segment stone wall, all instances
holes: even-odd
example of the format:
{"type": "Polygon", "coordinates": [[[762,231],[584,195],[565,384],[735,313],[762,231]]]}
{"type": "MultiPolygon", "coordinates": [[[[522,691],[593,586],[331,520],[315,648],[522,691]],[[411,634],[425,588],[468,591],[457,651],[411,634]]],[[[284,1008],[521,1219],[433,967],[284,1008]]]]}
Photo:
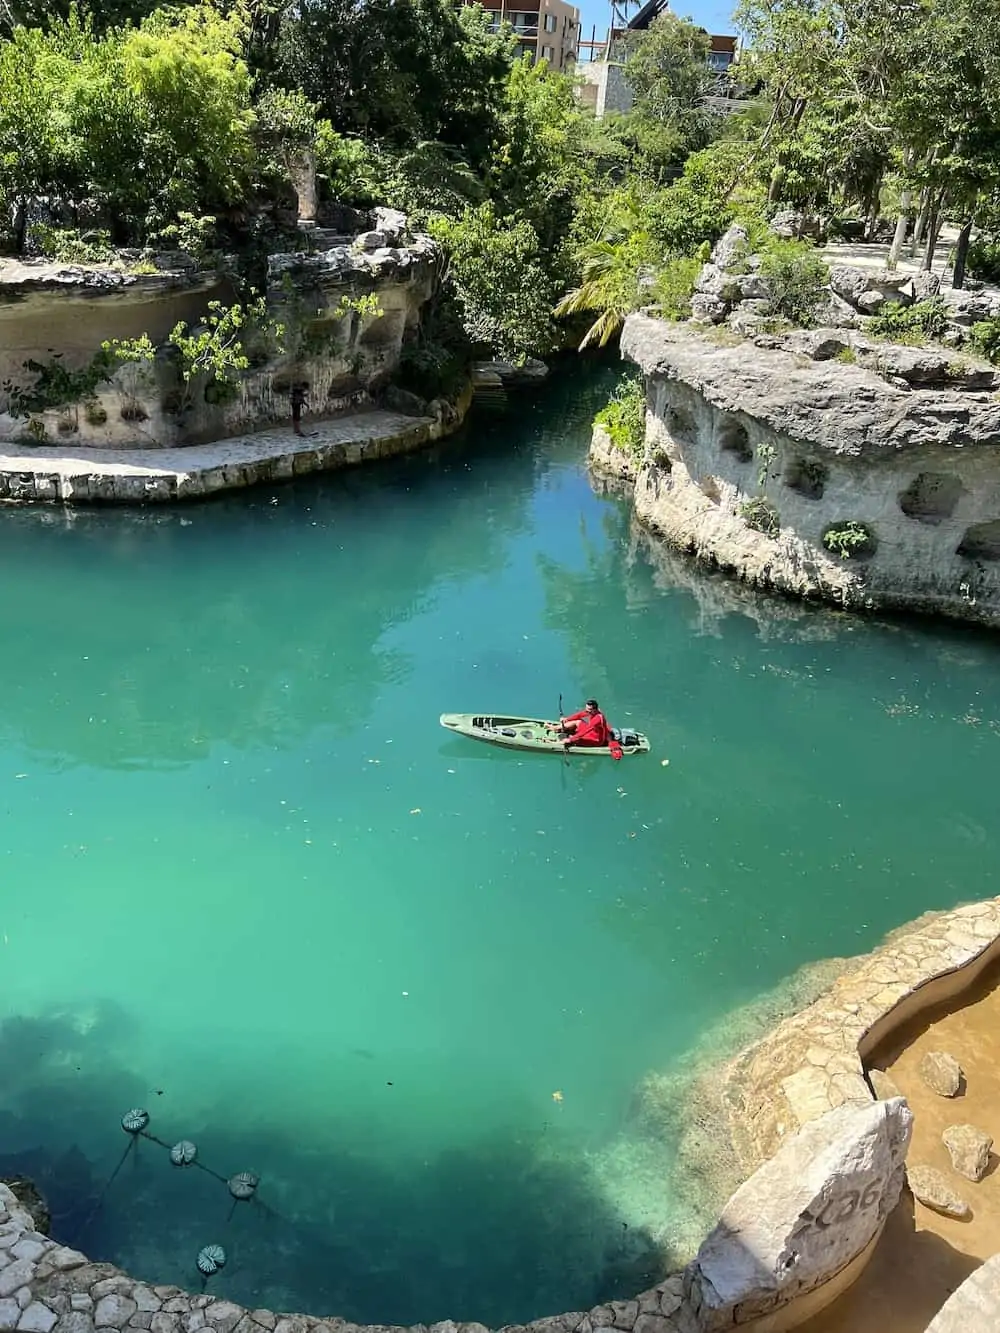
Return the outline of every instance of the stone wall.
{"type": "MultiPolygon", "coordinates": [[[[736,1328],[757,1333],[780,1333],[816,1313],[859,1275],[901,1193],[912,1118],[902,1097],[875,1098],[865,1076],[861,1053],[919,1010],[961,993],[1000,952],[1000,897],[920,920],[859,961],[824,996],[745,1051],[729,1067],[726,1083],[733,1128],[748,1174],[689,1266],[634,1298],[510,1327],[504,1333],[709,1333],[736,1328]]],[[[179,1333],[388,1333],[384,1327],[361,1329],[342,1320],[247,1309],[212,1294],[198,1295],[123,1274],[36,1232],[32,1219],[7,1188],[0,1184],[0,1333],[98,1333],[102,1329],[179,1333]]],[[[487,1333],[482,1325],[444,1322],[409,1333],[487,1333]]],[[[225,1253],[216,1254],[214,1285],[224,1284],[225,1253]]]]}
{"type": "Polygon", "coordinates": [[[160,271],[147,275],[105,265],[69,266],[43,261],[0,262],[0,442],[68,447],[150,449],[204,443],[290,420],[292,391],[305,396],[304,420],[371,404],[397,368],[404,339],[414,331],[437,280],[440,254],[429,237],[409,234],[404,216],[378,209],[375,228],[352,239],[308,232],[316,249],[270,256],[266,291],[270,316],[285,326],[280,348],[248,329],[246,344],[251,363],[232,394],[219,395],[211,384],[196,380],[184,386],[176,359],[163,344],[176,322],[197,326],[212,299],[229,305],[237,298],[234,285],[224,272],[203,272],[182,252],[153,257],[160,271]],[[144,333],[160,348],[153,363],[125,365],[89,395],[18,415],[11,414],[11,391],[30,387],[38,377],[25,364],[57,362],[72,372],[86,367],[105,340],[136,338],[144,333]],[[344,313],[341,301],[375,294],[381,314],[344,313]]]}
{"type": "MultiPolygon", "coordinates": [[[[991,391],[994,372],[963,364],[954,368],[968,386],[921,386],[921,349],[891,348],[894,368],[911,374],[908,381],[857,354],[839,358],[849,336],[835,329],[742,339],[727,330],[714,332],[637,315],[625,323],[622,352],[642,369],[647,383],[646,453],[633,470],[635,512],[648,527],[672,545],[754,584],[861,609],[899,607],[1000,625],[1000,403],[991,391]],[[847,530],[860,539],[845,557],[826,544],[830,534],[847,530]]],[[[596,465],[609,466],[609,442],[598,433],[591,454],[596,465]]]]}

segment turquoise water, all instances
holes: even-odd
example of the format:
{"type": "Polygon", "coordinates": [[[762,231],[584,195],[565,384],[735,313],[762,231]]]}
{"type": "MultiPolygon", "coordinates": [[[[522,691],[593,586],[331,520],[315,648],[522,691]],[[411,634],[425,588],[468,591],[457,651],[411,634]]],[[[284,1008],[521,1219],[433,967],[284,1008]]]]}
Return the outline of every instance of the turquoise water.
{"type": "Polygon", "coordinates": [[[674,1242],[685,1205],[666,1185],[673,1143],[637,1123],[636,1088],[650,1071],[678,1070],[705,1032],[808,961],[870,948],[886,930],[926,910],[997,892],[996,782],[1000,749],[1000,641],[944,626],[870,623],[748,594],[669,556],[652,558],[620,498],[596,494],[583,468],[589,421],[611,374],[572,366],[565,380],[432,454],[170,513],[10,511],[0,516],[5,643],[0,662],[0,797],[5,814],[0,909],[0,1170],[31,1172],[50,1196],[57,1233],[152,1280],[192,1283],[199,1247],[222,1242],[230,1260],[210,1289],[246,1302],[390,1323],[455,1318],[513,1322],[636,1289],[674,1242]],[[623,762],[560,762],[480,748],[438,728],[441,710],[499,709],[553,715],[562,691],[567,707],[594,692],[615,721],[640,725],[653,739],[652,755],[623,762]],[[165,1144],[188,1136],[215,1172],[259,1171],[258,1201],[231,1210],[225,1187],[207,1173],[172,1169],[163,1149],[144,1141],[101,1196],[127,1142],[117,1121],[138,1103],[165,1144]]]}

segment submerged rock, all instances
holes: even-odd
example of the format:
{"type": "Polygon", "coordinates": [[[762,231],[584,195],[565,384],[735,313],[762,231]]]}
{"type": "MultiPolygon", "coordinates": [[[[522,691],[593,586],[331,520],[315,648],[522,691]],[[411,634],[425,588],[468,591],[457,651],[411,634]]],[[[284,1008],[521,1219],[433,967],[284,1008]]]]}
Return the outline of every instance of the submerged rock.
{"type": "Polygon", "coordinates": [[[944,1215],[961,1220],[969,1219],[973,1213],[969,1205],[953,1190],[944,1174],[935,1168],[922,1165],[906,1167],[907,1182],[915,1198],[924,1205],[944,1215]]]}
{"type": "Polygon", "coordinates": [[[992,1137],[969,1123],[950,1126],[943,1131],[942,1139],[949,1153],[953,1168],[961,1175],[974,1182],[978,1182],[982,1180],[988,1168],[993,1141],[992,1137]]]}

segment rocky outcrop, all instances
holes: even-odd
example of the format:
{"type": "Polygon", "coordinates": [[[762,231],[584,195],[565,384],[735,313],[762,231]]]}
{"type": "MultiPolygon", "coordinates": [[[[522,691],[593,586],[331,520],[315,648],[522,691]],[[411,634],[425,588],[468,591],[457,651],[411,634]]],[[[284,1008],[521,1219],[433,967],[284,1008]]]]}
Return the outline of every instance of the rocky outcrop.
{"type": "Polygon", "coordinates": [[[431,238],[410,232],[404,214],[376,209],[371,228],[353,237],[303,230],[303,248],[269,256],[266,293],[269,320],[284,327],[279,339],[249,327],[244,334],[250,364],[233,388],[222,393],[204,376],[185,383],[167,338],[179,321],[198,329],[212,299],[229,306],[238,298],[226,266],[205,272],[184,252],[126,256],[116,265],[61,265],[43,261],[0,261],[0,442],[63,447],[154,449],[220,440],[291,419],[293,401],[300,405],[303,418],[328,416],[374,403],[398,366],[404,341],[415,329],[438,278],[440,254],[431,238]],[[78,381],[106,340],[135,338],[145,334],[158,349],[154,360],[121,366],[110,378],[83,385],[78,381]],[[377,309],[357,311],[349,301],[376,297],[377,309]]]}
{"type": "Polygon", "coordinates": [[[845,1105],[810,1123],[744,1184],[726,1204],[718,1225],[703,1244],[687,1275],[686,1292],[701,1329],[714,1333],[755,1319],[831,1280],[869,1247],[900,1197],[913,1118],[903,1098],[887,1102],[845,1105]]]}
{"type": "MultiPolygon", "coordinates": [[[[973,323],[1000,315],[1000,292],[942,289],[939,274],[921,271],[913,273],[885,268],[834,264],[828,268],[826,284],[817,294],[811,322],[818,325],[861,329],[888,306],[906,307],[938,297],[941,342],[953,347],[963,346],[973,323]]],[[[780,289],[762,269],[763,254],[753,253],[747,229],[735,223],[716,244],[696,281],[691,304],[692,321],[702,324],[726,324],[744,336],[763,332],[776,323],[782,324],[780,289]]],[[[781,238],[802,237],[801,219],[794,215],[776,215],[769,229],[781,238]]]]}
{"type": "MultiPolygon", "coordinates": [[[[989,365],[935,351],[878,344],[834,328],[757,337],[752,341],[636,315],[627,320],[622,338],[622,354],[640,366],[648,382],[646,451],[635,467],[635,511],[642,522],[671,544],[754,584],[861,609],[897,606],[1000,625],[1000,404],[991,392],[996,374],[989,365]]],[[[594,458],[599,464],[603,446],[596,442],[594,458]]]]}

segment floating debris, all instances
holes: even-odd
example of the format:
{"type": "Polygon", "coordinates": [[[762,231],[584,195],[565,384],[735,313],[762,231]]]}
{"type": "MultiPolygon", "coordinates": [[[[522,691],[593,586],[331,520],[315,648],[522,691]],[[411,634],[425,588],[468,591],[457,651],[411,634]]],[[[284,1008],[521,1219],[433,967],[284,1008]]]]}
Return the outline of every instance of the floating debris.
{"type": "Polygon", "coordinates": [[[148,1126],[150,1119],[149,1113],[143,1108],[132,1108],[121,1118],[121,1128],[130,1135],[137,1135],[143,1132],[148,1126]]]}
{"type": "Polygon", "coordinates": [[[197,1266],[200,1273],[206,1277],[212,1276],[223,1268],[226,1263],[226,1253],[222,1246],[213,1244],[205,1247],[199,1252],[197,1259],[197,1266]]]}
{"type": "Polygon", "coordinates": [[[170,1160],[176,1166],[185,1167],[193,1164],[197,1157],[197,1149],[195,1144],[188,1140],[181,1140],[170,1149],[170,1160]]]}
{"type": "Polygon", "coordinates": [[[564,1099],[564,1096],[561,1090],[556,1090],[551,1095],[553,1102],[558,1103],[562,1103],[564,1099]]]}

